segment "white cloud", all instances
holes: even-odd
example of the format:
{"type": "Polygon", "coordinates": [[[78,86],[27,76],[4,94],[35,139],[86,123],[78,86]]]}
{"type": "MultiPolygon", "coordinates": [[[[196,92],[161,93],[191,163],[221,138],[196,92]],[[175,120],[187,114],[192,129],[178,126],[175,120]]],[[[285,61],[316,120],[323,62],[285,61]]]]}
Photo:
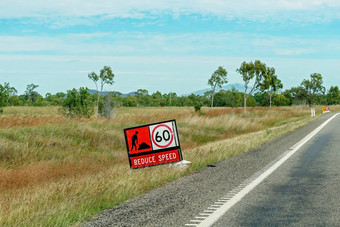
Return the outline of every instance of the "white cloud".
{"type": "Polygon", "coordinates": [[[47,0],[20,0],[16,1],[8,0],[2,0],[0,3],[0,18],[50,18],[61,21],[64,23],[85,23],[84,18],[96,16],[102,16],[106,18],[122,17],[127,18],[142,18],[167,13],[171,14],[175,17],[182,14],[191,14],[212,15],[225,18],[242,18],[254,20],[281,18],[289,18],[293,15],[295,20],[299,18],[314,20],[331,20],[340,18],[340,1],[336,0],[279,0],[275,1],[269,0],[242,0],[238,1],[232,0],[175,0],[171,1],[165,0],[132,0],[126,1],[118,0],[114,1],[100,0],[96,1],[88,0],[61,0],[57,1],[47,0]],[[63,21],[62,18],[69,18],[63,21]],[[78,18],[76,22],[74,18],[78,18]]]}
{"type": "Polygon", "coordinates": [[[295,56],[299,55],[306,54],[316,53],[317,51],[312,49],[304,48],[306,49],[300,48],[296,48],[292,49],[275,49],[274,51],[277,55],[288,56],[295,56]]]}
{"type": "Polygon", "coordinates": [[[260,57],[290,56],[309,55],[318,54],[321,56],[329,55],[338,56],[340,51],[340,44],[337,37],[331,37],[321,40],[317,38],[304,38],[297,36],[290,37],[252,34],[244,33],[212,32],[201,33],[198,35],[194,33],[171,34],[153,33],[130,32],[108,33],[97,32],[99,33],[67,34],[51,36],[0,36],[0,53],[46,53],[46,55],[60,54],[63,55],[92,55],[97,56],[102,55],[113,56],[111,55],[130,56],[151,56],[174,55],[180,56],[189,55],[197,55],[248,56],[251,49],[251,54],[260,57]]]}
{"type": "Polygon", "coordinates": [[[0,36],[0,52],[25,52],[34,51],[38,52],[43,51],[48,51],[57,50],[59,45],[63,45],[61,41],[55,38],[50,37],[28,36],[22,37],[24,36],[0,36]]]}

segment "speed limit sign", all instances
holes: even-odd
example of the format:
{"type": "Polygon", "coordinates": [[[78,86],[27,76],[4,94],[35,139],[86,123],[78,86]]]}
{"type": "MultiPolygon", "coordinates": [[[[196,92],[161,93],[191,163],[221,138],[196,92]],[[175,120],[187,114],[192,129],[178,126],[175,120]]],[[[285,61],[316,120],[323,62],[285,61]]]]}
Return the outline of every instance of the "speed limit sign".
{"type": "Polygon", "coordinates": [[[153,149],[154,150],[162,149],[171,147],[176,146],[177,146],[177,142],[178,138],[175,138],[174,132],[175,128],[171,121],[168,123],[164,123],[156,125],[150,127],[152,141],[153,149]]]}
{"type": "Polygon", "coordinates": [[[175,119],[170,121],[161,122],[125,129],[124,128],[125,137],[129,159],[131,168],[138,168],[155,165],[180,161],[182,160],[182,157],[177,128],[175,119]]]}

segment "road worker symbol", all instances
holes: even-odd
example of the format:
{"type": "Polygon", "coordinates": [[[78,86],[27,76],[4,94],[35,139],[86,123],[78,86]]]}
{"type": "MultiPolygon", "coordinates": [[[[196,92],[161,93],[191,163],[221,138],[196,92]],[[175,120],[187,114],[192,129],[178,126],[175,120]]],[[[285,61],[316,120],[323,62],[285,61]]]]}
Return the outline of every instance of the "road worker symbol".
{"type": "Polygon", "coordinates": [[[129,153],[132,154],[150,151],[152,150],[151,145],[151,141],[148,127],[142,127],[140,128],[134,129],[126,131],[126,135],[128,142],[129,149],[129,153]]]}

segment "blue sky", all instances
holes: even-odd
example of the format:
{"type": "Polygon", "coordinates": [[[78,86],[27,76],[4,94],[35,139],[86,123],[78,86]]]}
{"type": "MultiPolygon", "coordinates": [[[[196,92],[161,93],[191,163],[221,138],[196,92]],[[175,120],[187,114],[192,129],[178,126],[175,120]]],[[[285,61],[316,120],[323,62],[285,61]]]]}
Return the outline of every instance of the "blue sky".
{"type": "Polygon", "coordinates": [[[98,72],[105,65],[111,66],[115,75],[115,83],[112,87],[106,86],[104,90],[115,90],[125,93],[142,88],[152,93],[158,90],[162,92],[175,92],[180,95],[207,88],[207,82],[211,74],[221,65],[228,70],[229,83],[244,83],[236,70],[243,61],[261,60],[271,67],[275,67],[277,75],[282,81],[285,89],[298,85],[313,72],[321,73],[324,79],[324,84],[327,89],[334,84],[340,86],[340,0],[279,0],[275,1],[261,0],[257,1],[249,0],[232,1],[228,0],[207,0],[139,1],[135,0],[125,1],[114,1],[64,0],[56,1],[44,0],[18,1],[0,0],[0,83],[8,82],[22,94],[29,83],[39,84],[38,92],[42,94],[49,92],[54,93],[74,88],[84,87],[95,88],[94,83],[87,79],[87,74],[93,71],[98,72]]]}

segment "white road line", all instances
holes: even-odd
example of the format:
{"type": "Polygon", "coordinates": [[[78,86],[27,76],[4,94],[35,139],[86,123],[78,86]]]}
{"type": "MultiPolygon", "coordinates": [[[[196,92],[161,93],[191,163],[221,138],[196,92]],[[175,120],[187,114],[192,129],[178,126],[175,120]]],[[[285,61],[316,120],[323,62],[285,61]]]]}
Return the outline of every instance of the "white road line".
{"type": "Polygon", "coordinates": [[[192,222],[201,222],[201,220],[189,220],[192,222]]]}
{"type": "Polygon", "coordinates": [[[207,217],[204,217],[196,216],[195,219],[205,219],[207,217]]]}
{"type": "MultiPolygon", "coordinates": [[[[314,130],[293,146],[286,151],[284,156],[282,157],[276,162],[270,166],[266,166],[263,171],[263,169],[256,173],[251,177],[252,181],[249,182],[249,179],[245,180],[241,185],[245,187],[240,188],[239,187],[240,191],[234,191],[236,190],[231,191],[234,195],[225,203],[218,209],[214,208],[206,208],[209,210],[215,209],[205,220],[203,220],[196,226],[201,227],[205,227],[213,225],[217,220],[221,217],[232,207],[244,197],[258,185],[272,173],[280,166],[289,158],[300,148],[306,143],[314,136],[333,119],[340,113],[337,113],[322,124],[314,130]],[[245,181],[249,184],[244,185],[245,181]],[[260,171],[262,174],[258,175],[260,171]],[[253,177],[256,176],[256,178],[253,177]]],[[[230,195],[228,192],[228,196],[221,197],[224,199],[230,195]]]]}

